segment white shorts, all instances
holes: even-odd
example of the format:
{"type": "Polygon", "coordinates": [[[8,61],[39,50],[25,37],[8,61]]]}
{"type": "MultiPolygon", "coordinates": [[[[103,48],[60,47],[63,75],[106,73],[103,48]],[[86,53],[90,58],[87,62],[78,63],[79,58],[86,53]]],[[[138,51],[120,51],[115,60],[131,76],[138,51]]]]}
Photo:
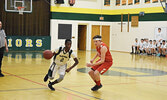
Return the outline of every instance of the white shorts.
{"type": "Polygon", "coordinates": [[[55,76],[57,71],[59,75],[65,75],[66,70],[67,66],[67,64],[63,65],[55,65],[54,69],[53,70],[52,77],[49,79],[53,79],[55,76]]]}
{"type": "Polygon", "coordinates": [[[160,48],[162,49],[165,48],[166,50],[166,46],[162,45],[161,46],[160,48]]]}
{"type": "Polygon", "coordinates": [[[157,48],[154,44],[152,47],[153,49],[157,48]]]}

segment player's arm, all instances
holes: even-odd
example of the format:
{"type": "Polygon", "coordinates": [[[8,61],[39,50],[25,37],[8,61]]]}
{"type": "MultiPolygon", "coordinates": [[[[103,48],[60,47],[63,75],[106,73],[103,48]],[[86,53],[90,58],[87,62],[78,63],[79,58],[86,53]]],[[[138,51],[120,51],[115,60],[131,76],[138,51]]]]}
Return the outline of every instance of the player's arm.
{"type": "Polygon", "coordinates": [[[90,62],[91,63],[95,62],[94,61],[98,56],[98,51],[95,56],[90,62]]]}
{"type": "Polygon", "coordinates": [[[8,52],[8,47],[6,38],[5,37],[5,42],[6,52],[8,52]]]}
{"type": "Polygon", "coordinates": [[[104,45],[101,49],[101,60],[93,64],[92,66],[100,65],[100,64],[104,63],[105,59],[106,51],[107,53],[107,49],[104,45]]]}
{"type": "Polygon", "coordinates": [[[59,52],[60,47],[58,48],[54,49],[56,50],[51,50],[53,54],[54,55],[59,52]]]}
{"type": "Polygon", "coordinates": [[[58,49],[54,49],[56,50],[51,50],[54,56],[58,51],[58,49]]]}
{"type": "Polygon", "coordinates": [[[55,51],[56,50],[51,50],[54,56],[56,54],[55,51]]]}
{"type": "Polygon", "coordinates": [[[68,72],[78,64],[79,62],[77,58],[72,59],[76,62],[70,67],[66,69],[66,72],[68,72]]]}
{"type": "Polygon", "coordinates": [[[101,60],[93,64],[94,63],[87,63],[87,67],[89,67],[99,65],[103,63],[104,63],[105,59],[106,51],[107,53],[107,49],[104,45],[101,49],[101,60]]]}

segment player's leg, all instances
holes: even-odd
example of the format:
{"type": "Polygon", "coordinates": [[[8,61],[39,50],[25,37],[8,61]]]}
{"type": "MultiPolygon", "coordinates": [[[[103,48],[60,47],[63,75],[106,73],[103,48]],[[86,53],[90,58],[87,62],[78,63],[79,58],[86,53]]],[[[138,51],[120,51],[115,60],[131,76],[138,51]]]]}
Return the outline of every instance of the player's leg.
{"type": "Polygon", "coordinates": [[[4,50],[4,46],[3,48],[0,48],[0,77],[4,77],[4,76],[1,71],[2,62],[4,50]]]}
{"type": "Polygon", "coordinates": [[[58,74],[59,72],[59,78],[54,81],[53,84],[56,84],[62,81],[64,78],[67,67],[67,64],[64,65],[59,67],[58,74]]]}
{"type": "Polygon", "coordinates": [[[162,56],[165,56],[166,50],[165,48],[162,48],[162,56]]]}
{"type": "Polygon", "coordinates": [[[141,46],[137,46],[137,54],[139,54],[140,50],[139,52],[139,47],[141,46]]]}
{"type": "Polygon", "coordinates": [[[131,49],[132,47],[132,51],[131,54],[135,53],[134,52],[134,45],[132,45],[131,49]]]}
{"type": "Polygon", "coordinates": [[[149,53],[148,48],[145,48],[146,53],[148,54],[149,53]]]}
{"type": "Polygon", "coordinates": [[[92,79],[93,80],[95,80],[94,74],[94,70],[92,68],[88,73],[92,79]]]}
{"type": "Polygon", "coordinates": [[[153,55],[155,52],[155,48],[151,48],[152,52],[153,55]]]}
{"type": "Polygon", "coordinates": [[[48,87],[52,90],[53,90],[54,92],[55,88],[53,88],[53,85],[58,83],[62,81],[63,80],[65,75],[59,75],[59,78],[52,82],[49,81],[48,87]]]}
{"type": "Polygon", "coordinates": [[[97,85],[100,85],[100,83],[98,83],[100,80],[100,74],[98,70],[97,69],[94,73],[94,77],[97,82],[97,85]]]}
{"type": "Polygon", "coordinates": [[[94,72],[94,70],[92,69],[88,72],[89,74],[89,75],[95,83],[97,83],[95,79],[94,72]]]}
{"type": "Polygon", "coordinates": [[[157,52],[158,52],[157,56],[160,56],[161,54],[161,49],[159,45],[157,48],[157,52]]]}
{"type": "MultiPolygon", "coordinates": [[[[89,72],[88,72],[90,77],[91,77],[93,81],[97,84],[97,80],[96,82],[94,73],[95,71],[100,65],[96,65],[98,66],[93,66],[89,72]]],[[[98,61],[99,61],[99,60],[98,59],[98,61]]]]}
{"type": "Polygon", "coordinates": [[[54,79],[55,73],[56,73],[56,69],[55,66],[56,68],[56,63],[53,62],[50,66],[50,67],[47,74],[46,74],[44,78],[44,82],[45,82],[49,79],[47,78],[54,79]]]}
{"type": "Polygon", "coordinates": [[[0,53],[0,77],[3,77],[4,76],[1,71],[2,62],[3,54],[0,53]]]}
{"type": "Polygon", "coordinates": [[[100,73],[97,69],[94,73],[95,81],[98,83],[96,83],[99,87],[101,85],[100,78],[100,73]]]}
{"type": "Polygon", "coordinates": [[[97,87],[102,86],[100,82],[100,75],[99,71],[95,70],[96,71],[92,70],[90,72],[89,70],[89,75],[90,75],[92,79],[96,84],[95,86],[90,89],[93,91],[99,90],[97,89],[99,88],[97,87]]]}
{"type": "Polygon", "coordinates": [[[159,48],[159,52],[161,56],[162,54],[162,48],[159,48]]]}
{"type": "Polygon", "coordinates": [[[143,48],[144,56],[146,53],[146,48],[143,48]]]}
{"type": "Polygon", "coordinates": [[[100,79],[100,73],[102,75],[112,66],[112,62],[104,62],[102,65],[97,68],[97,70],[95,70],[94,75],[95,79],[97,83],[96,84],[93,88],[91,88],[92,91],[96,91],[102,87],[102,85],[100,79]]]}
{"type": "Polygon", "coordinates": [[[156,53],[156,48],[153,48],[153,52],[156,56],[157,51],[156,53]]]}
{"type": "Polygon", "coordinates": [[[150,48],[148,48],[148,55],[152,55],[152,49],[150,48]]]}
{"type": "Polygon", "coordinates": [[[153,53],[153,48],[150,48],[150,52],[152,56],[153,53]]]}
{"type": "Polygon", "coordinates": [[[140,50],[140,54],[143,54],[143,48],[140,47],[139,50],[140,50]]]}
{"type": "MultiPolygon", "coordinates": [[[[52,70],[52,72],[48,72],[48,76],[50,80],[53,80],[57,71],[59,66],[55,65],[54,67],[50,67],[50,70],[52,70]]],[[[50,89],[54,91],[55,90],[52,86],[52,82],[49,81],[48,86],[50,89]]]]}
{"type": "Polygon", "coordinates": [[[139,47],[135,46],[135,54],[138,54],[138,48],[139,47]]]}
{"type": "Polygon", "coordinates": [[[146,54],[150,55],[151,53],[150,48],[146,48],[148,49],[148,53],[146,54]]]}
{"type": "Polygon", "coordinates": [[[54,90],[53,85],[58,83],[62,81],[64,79],[65,73],[67,66],[67,64],[62,66],[57,66],[58,68],[59,78],[58,78],[54,81],[53,82],[49,82],[48,87],[52,90],[54,91],[55,89],[54,90]]]}

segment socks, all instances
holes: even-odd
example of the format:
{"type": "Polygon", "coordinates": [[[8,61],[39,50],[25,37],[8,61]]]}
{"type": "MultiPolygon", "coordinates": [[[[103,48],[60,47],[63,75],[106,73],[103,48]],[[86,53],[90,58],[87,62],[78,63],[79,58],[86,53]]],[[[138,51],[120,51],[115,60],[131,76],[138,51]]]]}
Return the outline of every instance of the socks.
{"type": "Polygon", "coordinates": [[[97,81],[96,85],[100,86],[101,85],[100,81],[101,80],[97,81]]]}
{"type": "Polygon", "coordinates": [[[94,81],[97,85],[97,81],[95,80],[94,81]]]}
{"type": "Polygon", "coordinates": [[[100,80],[98,81],[94,80],[94,81],[96,84],[96,85],[100,86],[101,84],[100,80]]]}
{"type": "Polygon", "coordinates": [[[56,80],[52,82],[51,81],[51,85],[53,85],[59,82],[56,80]]]}

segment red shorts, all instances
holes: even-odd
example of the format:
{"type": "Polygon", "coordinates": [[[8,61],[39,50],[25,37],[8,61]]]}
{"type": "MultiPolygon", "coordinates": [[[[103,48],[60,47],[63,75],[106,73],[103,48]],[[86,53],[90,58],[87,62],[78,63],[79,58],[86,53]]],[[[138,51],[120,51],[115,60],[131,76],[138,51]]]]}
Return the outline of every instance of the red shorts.
{"type": "MultiPolygon", "coordinates": [[[[92,70],[96,71],[94,70],[100,71],[98,72],[102,75],[103,74],[112,66],[113,62],[105,62],[99,65],[94,66],[93,65],[92,70]]],[[[101,61],[99,60],[95,62],[101,61]]]]}

